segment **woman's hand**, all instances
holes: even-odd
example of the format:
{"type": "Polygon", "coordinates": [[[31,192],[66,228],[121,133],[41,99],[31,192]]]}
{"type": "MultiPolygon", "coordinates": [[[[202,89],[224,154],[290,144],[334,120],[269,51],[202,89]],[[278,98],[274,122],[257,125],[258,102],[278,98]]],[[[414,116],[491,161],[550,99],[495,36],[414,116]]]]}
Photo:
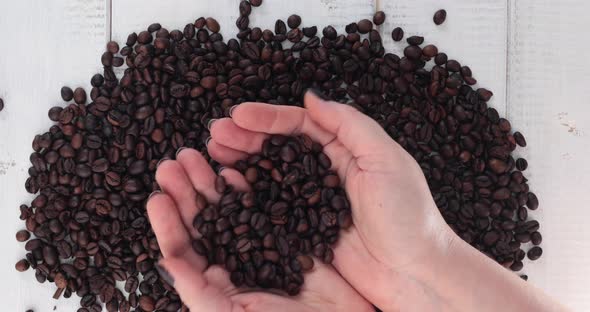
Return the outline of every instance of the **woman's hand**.
{"type": "MultiPolygon", "coordinates": [[[[313,269],[304,276],[305,282],[299,295],[291,297],[265,291],[257,291],[237,289],[231,284],[228,272],[219,265],[207,266],[206,259],[195,253],[191,246],[191,241],[200,235],[192,226],[193,218],[208,202],[216,204],[220,196],[215,190],[216,175],[199,152],[187,148],[178,152],[176,161],[166,160],[160,163],[157,171],[156,178],[163,192],[154,193],[148,201],[147,209],[151,223],[158,240],[164,258],[158,265],[161,276],[176,288],[184,303],[193,311],[217,311],[221,312],[242,311],[374,311],[373,307],[356,291],[348,284],[332,266],[316,261],[313,269]]],[[[220,174],[239,191],[247,191],[249,186],[237,171],[227,168],[220,174]]],[[[237,151],[234,156],[241,155],[237,151]]]]}
{"type": "MultiPolygon", "coordinates": [[[[413,158],[386,134],[376,122],[350,106],[324,101],[309,91],[305,97],[305,108],[271,105],[256,103],[245,103],[233,108],[232,117],[214,121],[210,127],[212,138],[208,145],[209,155],[227,167],[251,153],[258,153],[263,141],[271,134],[295,135],[303,133],[324,146],[324,151],[332,161],[333,170],[338,173],[350,199],[354,224],[349,230],[343,232],[335,250],[334,267],[352,286],[371,302],[383,310],[424,311],[445,306],[435,292],[422,282],[422,275],[431,273],[433,258],[444,254],[453,236],[434,203],[421,170],[413,158]]],[[[232,176],[240,174],[232,170],[232,176]]]]}

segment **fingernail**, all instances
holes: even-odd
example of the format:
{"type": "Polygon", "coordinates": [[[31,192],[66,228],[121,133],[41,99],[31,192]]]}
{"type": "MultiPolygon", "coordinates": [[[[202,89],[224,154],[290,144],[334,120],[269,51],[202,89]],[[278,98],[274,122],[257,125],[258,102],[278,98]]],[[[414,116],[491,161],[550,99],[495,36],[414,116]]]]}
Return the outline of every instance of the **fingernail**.
{"type": "Polygon", "coordinates": [[[189,149],[186,147],[180,147],[177,151],[175,155],[176,158],[178,158],[178,156],[180,153],[181,152],[186,149],[189,149]]]}
{"type": "Polygon", "coordinates": [[[325,101],[331,100],[325,96],[319,89],[315,88],[308,88],[306,91],[306,93],[309,92],[319,98],[325,101]]]}
{"type": "Polygon", "coordinates": [[[210,142],[212,138],[210,135],[206,140],[205,143],[205,144],[207,147],[210,142]]]}
{"type": "Polygon", "coordinates": [[[240,104],[236,105],[235,105],[229,108],[229,112],[228,113],[230,118],[234,117],[233,116],[233,113],[234,109],[240,104]]]}
{"type": "Polygon", "coordinates": [[[220,174],[221,174],[222,171],[226,169],[226,167],[224,166],[220,166],[218,169],[217,173],[220,174]]]}
{"type": "Polygon", "coordinates": [[[156,167],[157,168],[164,162],[168,160],[170,160],[170,158],[169,157],[165,157],[161,159],[160,159],[157,164],[156,167]]]}
{"type": "MultiPolygon", "coordinates": [[[[207,129],[210,130],[211,130],[211,128],[214,122],[218,120],[219,119],[212,118],[214,119],[210,119],[207,124],[207,129]]],[[[231,115],[231,111],[230,109],[230,113],[231,115]]]]}
{"type": "Polygon", "coordinates": [[[148,197],[148,201],[154,196],[158,194],[161,194],[162,193],[161,190],[155,190],[157,191],[153,191],[148,197]]]}
{"type": "Polygon", "coordinates": [[[162,279],[171,286],[174,286],[174,279],[170,273],[161,265],[158,262],[157,264],[156,262],[155,267],[159,274],[162,279]]]}

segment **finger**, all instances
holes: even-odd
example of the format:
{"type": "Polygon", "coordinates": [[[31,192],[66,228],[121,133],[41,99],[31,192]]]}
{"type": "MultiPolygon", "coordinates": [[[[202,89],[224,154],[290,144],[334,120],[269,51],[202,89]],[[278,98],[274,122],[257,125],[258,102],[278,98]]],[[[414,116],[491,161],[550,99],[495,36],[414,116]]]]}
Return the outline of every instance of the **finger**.
{"type": "Polygon", "coordinates": [[[350,150],[354,157],[360,157],[382,152],[385,146],[397,146],[380,126],[373,120],[369,117],[363,114],[351,106],[322,100],[312,92],[306,92],[304,99],[305,105],[308,110],[310,118],[316,123],[322,125],[322,127],[330,133],[336,135],[337,139],[348,149],[350,150]]]}
{"type": "Polygon", "coordinates": [[[198,232],[192,226],[193,219],[201,207],[197,207],[196,192],[184,169],[178,161],[166,160],[160,164],[156,172],[156,180],[162,189],[164,193],[168,194],[174,202],[180,215],[186,230],[195,238],[198,232]]]}
{"type": "Polygon", "coordinates": [[[268,135],[264,133],[251,131],[245,129],[238,126],[229,118],[225,118],[215,121],[211,126],[211,134],[212,140],[218,144],[228,147],[232,149],[244,152],[248,154],[252,154],[260,151],[260,147],[268,135]]]}
{"type": "Polygon", "coordinates": [[[288,135],[304,133],[320,144],[324,145],[326,154],[332,159],[332,168],[337,171],[344,183],[348,172],[354,162],[354,158],[350,151],[337,140],[335,140],[336,135],[327,131],[316,123],[312,121],[306,109],[297,107],[279,106],[257,103],[245,103],[237,106],[232,110],[232,118],[238,126],[254,131],[258,131],[275,134],[275,133],[288,135]]]}
{"type": "Polygon", "coordinates": [[[225,178],[227,184],[232,185],[236,191],[243,192],[247,192],[251,190],[251,188],[249,184],[246,180],[244,176],[238,171],[232,168],[223,168],[219,174],[225,178]]]}
{"type": "Polygon", "coordinates": [[[331,169],[336,171],[340,178],[343,185],[347,182],[347,177],[357,169],[356,161],[354,157],[350,151],[338,140],[334,140],[324,147],[324,152],[330,159],[332,164],[331,169]]]}
{"type": "Polygon", "coordinates": [[[201,311],[212,311],[227,312],[236,311],[234,305],[228,296],[223,293],[223,290],[208,282],[204,275],[201,271],[195,269],[193,264],[184,258],[165,258],[158,263],[171,276],[173,280],[174,287],[179,294],[183,302],[189,307],[190,311],[200,312],[201,311]]]}
{"type": "Polygon", "coordinates": [[[171,197],[163,193],[154,193],[150,198],[146,204],[149,219],[155,234],[157,238],[160,249],[164,257],[171,257],[181,255],[185,253],[187,248],[191,248],[191,239],[186,229],[183,225],[183,221],[174,202],[171,197]]]}
{"type": "Polygon", "coordinates": [[[230,166],[234,165],[236,161],[247,158],[248,154],[231,148],[223,145],[212,139],[207,145],[207,149],[211,157],[215,160],[221,164],[226,166],[230,166]]]}
{"type": "Polygon", "coordinates": [[[216,175],[208,163],[200,153],[193,149],[184,149],[179,151],[176,157],[177,161],[182,167],[186,173],[191,184],[197,192],[204,195],[208,202],[213,203],[217,203],[221,195],[215,191],[215,183],[216,175]]]}
{"type": "Polygon", "coordinates": [[[327,144],[334,139],[335,135],[325,130],[310,119],[306,109],[298,107],[273,105],[258,103],[243,103],[235,107],[231,112],[232,119],[237,126],[241,128],[256,132],[261,132],[271,134],[277,134],[290,135],[305,134],[311,137],[315,141],[323,145],[327,144]]]}

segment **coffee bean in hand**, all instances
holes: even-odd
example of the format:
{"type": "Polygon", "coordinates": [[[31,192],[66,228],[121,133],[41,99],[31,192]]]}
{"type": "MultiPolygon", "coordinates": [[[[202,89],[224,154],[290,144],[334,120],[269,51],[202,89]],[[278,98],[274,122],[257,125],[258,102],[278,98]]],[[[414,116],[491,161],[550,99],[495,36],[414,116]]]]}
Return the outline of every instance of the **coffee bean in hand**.
{"type": "Polygon", "coordinates": [[[224,265],[232,277],[232,282],[238,287],[245,283],[247,286],[280,289],[291,295],[299,293],[304,279],[302,273],[311,270],[314,264],[310,255],[314,249],[321,250],[321,254],[316,254],[324,263],[332,263],[334,255],[330,247],[337,241],[339,230],[349,227],[352,222],[350,207],[337,175],[329,170],[331,162],[323,152],[321,146],[306,136],[292,137],[273,135],[263,143],[261,153],[240,161],[235,166],[253,186],[254,191],[250,193],[236,193],[230,188],[216,188],[223,194],[218,204],[209,206],[196,216],[193,224],[203,237],[193,242],[193,247],[197,253],[204,256],[213,264],[224,265]],[[284,280],[292,281],[285,285],[284,280]]]}

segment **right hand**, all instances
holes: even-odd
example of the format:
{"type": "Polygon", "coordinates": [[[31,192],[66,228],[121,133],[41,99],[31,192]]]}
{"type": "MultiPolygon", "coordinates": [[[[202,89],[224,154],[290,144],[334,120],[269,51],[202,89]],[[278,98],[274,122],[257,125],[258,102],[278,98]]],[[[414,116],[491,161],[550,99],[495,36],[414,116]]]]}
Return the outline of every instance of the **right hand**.
{"type": "Polygon", "coordinates": [[[215,121],[211,127],[212,140],[208,144],[209,154],[222,165],[229,166],[248,154],[257,152],[263,140],[272,134],[295,135],[304,133],[324,146],[324,151],[332,161],[332,169],[339,174],[350,200],[354,225],[343,233],[334,250],[335,254],[333,265],[344,278],[369,301],[384,311],[414,311],[439,310],[448,306],[436,291],[424,282],[432,277],[435,258],[444,256],[455,236],[442,218],[432,198],[427,183],[419,166],[409,154],[386,134],[384,130],[373,120],[350,106],[322,100],[310,91],[305,96],[305,108],[269,105],[258,103],[245,103],[235,107],[232,112],[232,118],[225,118],[215,121]]]}

